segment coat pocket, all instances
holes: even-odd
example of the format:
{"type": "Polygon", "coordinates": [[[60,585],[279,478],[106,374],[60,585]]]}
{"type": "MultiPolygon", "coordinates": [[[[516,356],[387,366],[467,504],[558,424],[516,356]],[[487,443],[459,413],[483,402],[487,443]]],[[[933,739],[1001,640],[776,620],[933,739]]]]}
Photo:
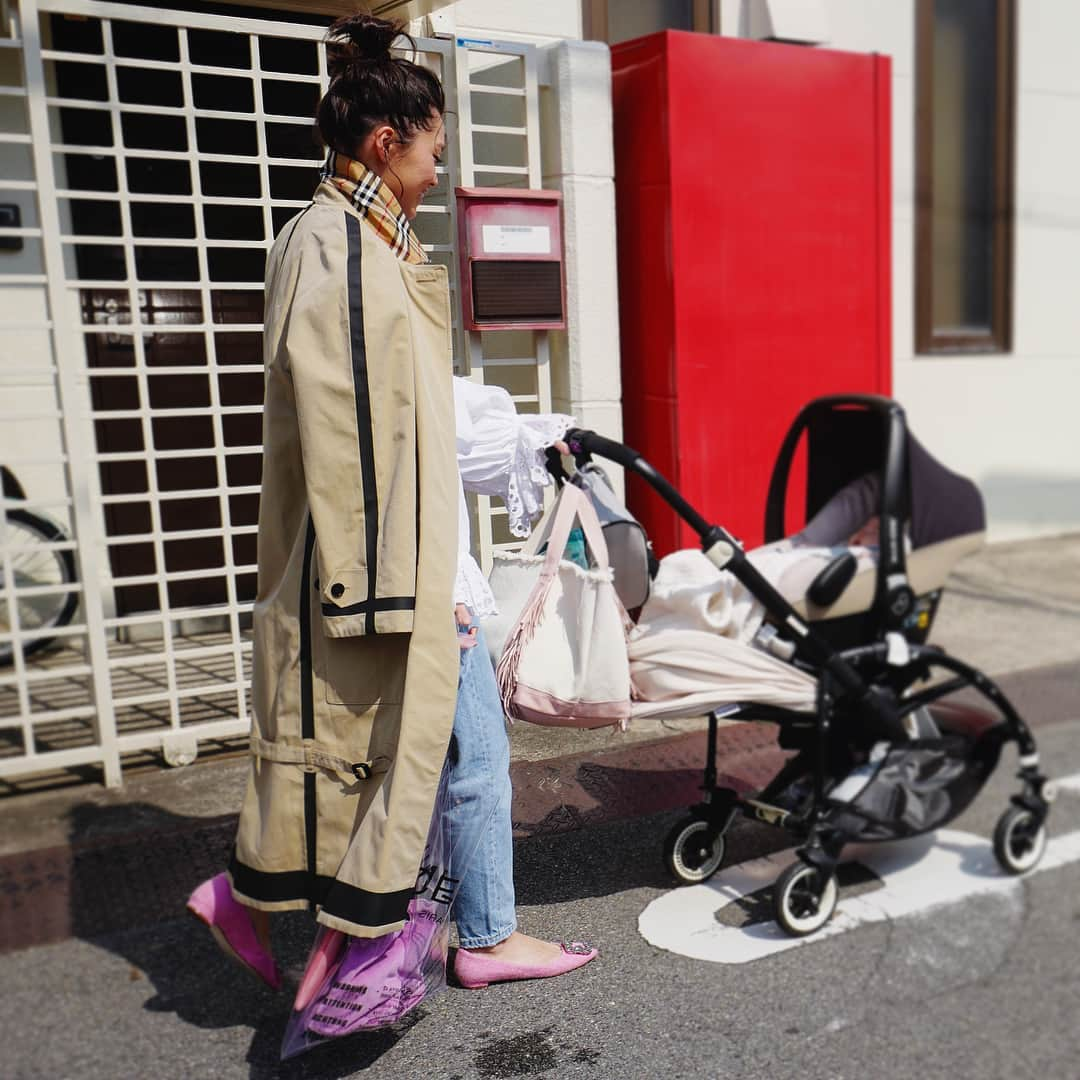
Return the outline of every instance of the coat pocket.
{"type": "Polygon", "coordinates": [[[400,705],[403,698],[408,650],[411,634],[395,633],[343,638],[322,637],[325,696],[329,704],[370,707],[376,705],[400,705]]]}

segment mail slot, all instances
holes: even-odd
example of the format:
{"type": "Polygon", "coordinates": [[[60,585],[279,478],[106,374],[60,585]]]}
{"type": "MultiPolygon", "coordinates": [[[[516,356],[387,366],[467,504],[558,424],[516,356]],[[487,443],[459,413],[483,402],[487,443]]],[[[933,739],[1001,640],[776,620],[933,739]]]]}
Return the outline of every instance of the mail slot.
{"type": "Polygon", "coordinates": [[[463,324],[467,330],[500,329],[565,329],[565,283],[560,212],[561,194],[555,191],[460,187],[456,189],[462,292],[463,324]]]}

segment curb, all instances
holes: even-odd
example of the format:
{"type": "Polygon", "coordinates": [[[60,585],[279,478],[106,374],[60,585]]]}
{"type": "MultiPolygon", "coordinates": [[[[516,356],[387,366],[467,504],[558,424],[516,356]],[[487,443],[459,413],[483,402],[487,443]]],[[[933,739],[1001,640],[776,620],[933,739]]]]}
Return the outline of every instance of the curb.
{"type": "MultiPolygon", "coordinates": [[[[210,818],[194,817],[0,857],[0,953],[77,938],[85,939],[178,918],[193,887],[225,866],[234,839],[237,815],[230,814],[210,818]]],[[[699,801],[706,742],[704,730],[602,752],[593,751],[537,761],[518,760],[510,766],[514,792],[512,815],[515,840],[524,841],[688,807],[699,801]]],[[[1061,664],[1015,672],[997,681],[1032,727],[1080,717],[1080,664],[1061,664]]],[[[718,782],[742,790],[762,787],[773,776],[785,754],[776,746],[774,725],[742,722],[719,727],[717,760],[724,766],[718,782]]]]}
{"type": "MultiPolygon", "coordinates": [[[[235,834],[237,815],[232,814],[211,818],[199,818],[0,857],[0,953],[77,938],[86,939],[179,917],[189,894],[199,882],[220,871],[227,861],[235,834]]],[[[511,767],[514,796],[512,812],[515,840],[526,840],[689,806],[698,800],[705,749],[705,732],[696,732],[600,754],[592,752],[539,761],[516,761],[511,767]]],[[[742,788],[758,786],[774,772],[780,755],[769,726],[740,723],[719,730],[719,751],[727,772],[725,782],[742,788]]]]}

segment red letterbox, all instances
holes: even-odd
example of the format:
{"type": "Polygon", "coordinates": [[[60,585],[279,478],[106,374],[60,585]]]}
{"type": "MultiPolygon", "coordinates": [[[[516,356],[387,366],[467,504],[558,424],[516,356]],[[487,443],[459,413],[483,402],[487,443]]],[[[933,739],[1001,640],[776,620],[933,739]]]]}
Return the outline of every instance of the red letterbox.
{"type": "MultiPolygon", "coordinates": [[[[721,522],[749,545],[761,542],[769,475],[783,436],[799,409],[815,396],[840,392],[889,393],[891,380],[890,305],[890,72],[888,57],[669,31],[612,47],[624,438],[671,479],[706,518],[721,522]]],[[[630,502],[661,553],[696,544],[696,537],[641,480],[628,478],[630,502]]]]}
{"type": "Polygon", "coordinates": [[[506,329],[565,329],[565,281],[560,213],[561,195],[557,191],[458,187],[456,191],[458,203],[458,223],[463,319],[465,330],[506,329]]]}

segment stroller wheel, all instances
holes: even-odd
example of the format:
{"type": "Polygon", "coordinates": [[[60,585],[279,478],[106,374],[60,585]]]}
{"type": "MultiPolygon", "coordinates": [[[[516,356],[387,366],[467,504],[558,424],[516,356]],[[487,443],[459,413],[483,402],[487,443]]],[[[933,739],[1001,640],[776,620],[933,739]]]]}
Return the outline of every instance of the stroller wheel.
{"type": "Polygon", "coordinates": [[[993,844],[995,856],[1002,869],[1010,874],[1019,875],[1033,868],[1041,859],[1046,847],[1047,839],[1045,824],[1031,811],[1023,807],[1011,806],[1000,818],[994,831],[993,844]]]}
{"type": "Polygon", "coordinates": [[[813,933],[827,923],[835,911],[838,895],[837,877],[831,873],[826,879],[820,870],[803,862],[796,862],[787,868],[777,879],[772,893],[775,919],[784,931],[793,936],[803,936],[813,933]]]}
{"type": "Polygon", "coordinates": [[[710,822],[701,816],[691,815],[675,825],[666,838],[664,848],[664,858],[670,872],[681,884],[695,884],[704,882],[714,875],[721,865],[725,855],[726,841],[721,833],[709,840],[710,822]]]}

